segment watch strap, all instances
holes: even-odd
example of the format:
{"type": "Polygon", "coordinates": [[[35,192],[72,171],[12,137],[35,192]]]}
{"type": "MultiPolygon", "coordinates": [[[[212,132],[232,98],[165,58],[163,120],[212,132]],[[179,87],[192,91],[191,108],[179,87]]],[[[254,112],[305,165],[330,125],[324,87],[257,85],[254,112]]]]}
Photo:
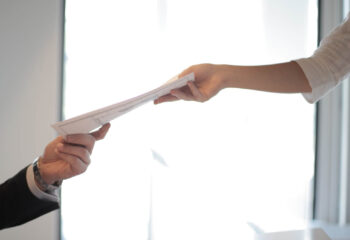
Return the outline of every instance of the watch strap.
{"type": "Polygon", "coordinates": [[[63,181],[56,181],[56,182],[52,184],[48,184],[43,180],[41,175],[40,172],[39,162],[39,158],[37,158],[33,163],[33,168],[34,178],[35,180],[40,186],[44,191],[45,192],[52,192],[58,189],[60,186],[62,182],[63,181]]]}

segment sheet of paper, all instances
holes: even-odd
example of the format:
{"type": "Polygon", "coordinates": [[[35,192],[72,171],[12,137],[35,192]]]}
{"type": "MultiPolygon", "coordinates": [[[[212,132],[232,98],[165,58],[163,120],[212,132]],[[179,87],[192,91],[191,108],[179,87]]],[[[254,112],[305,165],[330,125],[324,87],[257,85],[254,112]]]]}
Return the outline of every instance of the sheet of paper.
{"type": "Polygon", "coordinates": [[[118,103],[77,116],[54,124],[52,126],[59,134],[63,136],[71,134],[82,133],[88,133],[93,130],[130,111],[138,107],[147,102],[152,101],[163,95],[170,93],[171,90],[185,86],[189,81],[194,81],[194,73],[191,73],[181,78],[175,77],[166,82],[165,84],[155,89],[143,94],[138,96],[118,103]]]}

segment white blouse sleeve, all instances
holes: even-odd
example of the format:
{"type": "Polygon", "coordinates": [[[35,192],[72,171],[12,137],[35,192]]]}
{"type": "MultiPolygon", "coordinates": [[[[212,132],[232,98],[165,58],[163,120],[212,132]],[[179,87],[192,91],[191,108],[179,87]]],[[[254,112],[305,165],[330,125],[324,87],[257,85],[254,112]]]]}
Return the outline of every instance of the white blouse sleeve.
{"type": "Polygon", "coordinates": [[[296,61],[302,69],[306,76],[313,91],[309,93],[303,93],[303,95],[309,103],[313,103],[319,100],[342,81],[350,75],[350,27],[349,12],[348,16],[341,25],[336,28],[327,36],[322,40],[319,47],[311,57],[296,60],[296,61]]]}

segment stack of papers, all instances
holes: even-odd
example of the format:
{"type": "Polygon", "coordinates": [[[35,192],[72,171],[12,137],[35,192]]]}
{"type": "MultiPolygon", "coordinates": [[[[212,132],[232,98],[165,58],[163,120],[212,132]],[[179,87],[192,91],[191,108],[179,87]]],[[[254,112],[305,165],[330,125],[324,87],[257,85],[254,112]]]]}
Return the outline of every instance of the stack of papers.
{"type": "Polygon", "coordinates": [[[88,133],[95,129],[128,112],[138,107],[147,102],[152,101],[164,95],[168,94],[171,90],[185,86],[189,81],[194,81],[195,77],[193,72],[181,78],[175,77],[171,79],[163,85],[153,90],[133,98],[108,106],[88,113],[83,114],[67,120],[55,123],[51,126],[62,136],[65,136],[71,134],[88,133]]]}

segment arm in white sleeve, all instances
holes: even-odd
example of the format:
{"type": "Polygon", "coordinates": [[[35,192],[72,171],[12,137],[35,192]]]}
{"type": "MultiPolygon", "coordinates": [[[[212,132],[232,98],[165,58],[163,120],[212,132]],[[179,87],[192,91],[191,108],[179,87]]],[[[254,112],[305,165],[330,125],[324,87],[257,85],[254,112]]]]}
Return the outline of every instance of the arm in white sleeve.
{"type": "Polygon", "coordinates": [[[48,193],[44,192],[36,185],[33,170],[33,165],[31,164],[27,169],[26,174],[26,178],[28,186],[30,190],[33,194],[35,196],[39,199],[44,200],[53,201],[58,202],[59,198],[58,197],[58,192],[56,191],[48,193]]]}
{"type": "Polygon", "coordinates": [[[350,25],[349,14],[342,24],[336,28],[326,37],[322,40],[320,46],[311,57],[297,60],[296,61],[304,72],[312,89],[312,93],[303,93],[303,95],[308,102],[312,103],[317,101],[325,95],[342,81],[348,77],[350,73],[350,25]]]}

